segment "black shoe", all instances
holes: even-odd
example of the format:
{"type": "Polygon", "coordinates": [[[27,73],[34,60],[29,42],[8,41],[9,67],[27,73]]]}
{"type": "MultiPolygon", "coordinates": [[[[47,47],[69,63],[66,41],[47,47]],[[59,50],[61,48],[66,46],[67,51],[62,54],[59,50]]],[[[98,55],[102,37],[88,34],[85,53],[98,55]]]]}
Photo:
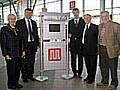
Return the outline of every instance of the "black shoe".
{"type": "Polygon", "coordinates": [[[82,79],[83,78],[79,75],[78,74],[78,78],[82,79]]]}
{"type": "Polygon", "coordinates": [[[22,85],[18,83],[18,84],[15,86],[19,89],[24,87],[22,85]]]}
{"type": "Polygon", "coordinates": [[[28,77],[28,79],[30,79],[32,81],[36,81],[36,79],[32,77],[28,77]]]}
{"type": "Polygon", "coordinates": [[[88,81],[90,79],[87,78],[85,79],[84,80],[84,81],[88,81]]]}
{"type": "Polygon", "coordinates": [[[78,78],[82,79],[81,74],[78,74],[78,78]]]}
{"type": "Polygon", "coordinates": [[[86,83],[90,84],[94,82],[94,80],[88,80],[86,83]]]}
{"type": "Polygon", "coordinates": [[[23,79],[23,82],[27,83],[28,81],[28,79],[23,79]]]}
{"type": "Polygon", "coordinates": [[[74,73],[73,77],[77,77],[77,75],[78,74],[74,73]]]}
{"type": "Polygon", "coordinates": [[[14,86],[8,86],[8,89],[16,89],[18,87],[14,86]]]}

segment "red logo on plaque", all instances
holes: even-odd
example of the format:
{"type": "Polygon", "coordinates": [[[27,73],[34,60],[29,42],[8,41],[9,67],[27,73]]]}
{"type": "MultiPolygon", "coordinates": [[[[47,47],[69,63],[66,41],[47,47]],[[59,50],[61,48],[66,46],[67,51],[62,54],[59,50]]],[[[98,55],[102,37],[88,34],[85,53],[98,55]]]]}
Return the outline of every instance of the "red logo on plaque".
{"type": "Polygon", "coordinates": [[[70,1],[69,5],[70,3],[70,10],[74,9],[76,5],[76,2],[74,1],[70,1]]]}
{"type": "Polygon", "coordinates": [[[51,48],[49,49],[48,50],[48,61],[61,61],[61,48],[51,48]]]}

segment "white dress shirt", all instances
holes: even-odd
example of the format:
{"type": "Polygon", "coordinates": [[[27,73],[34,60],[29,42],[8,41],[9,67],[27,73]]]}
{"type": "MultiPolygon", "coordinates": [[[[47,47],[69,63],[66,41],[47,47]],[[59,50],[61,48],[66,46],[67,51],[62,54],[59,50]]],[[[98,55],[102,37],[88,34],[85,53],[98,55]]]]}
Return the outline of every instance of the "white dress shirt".
{"type": "Polygon", "coordinates": [[[74,23],[77,24],[78,24],[79,20],[79,18],[74,18],[74,23]],[[77,23],[76,21],[77,19],[77,23]]]}
{"type": "Polygon", "coordinates": [[[84,40],[85,32],[87,28],[87,26],[88,24],[88,30],[89,28],[91,23],[88,23],[87,25],[86,23],[83,33],[82,42],[84,45],[84,40]]]}
{"type": "MultiPolygon", "coordinates": [[[[25,18],[25,20],[28,31],[29,32],[28,20],[29,20],[31,28],[31,30],[33,30],[32,26],[31,19],[29,19],[25,18]]],[[[28,32],[28,42],[31,42],[30,38],[30,34],[28,32]]],[[[33,36],[32,41],[34,41],[34,37],[33,36]]]]}

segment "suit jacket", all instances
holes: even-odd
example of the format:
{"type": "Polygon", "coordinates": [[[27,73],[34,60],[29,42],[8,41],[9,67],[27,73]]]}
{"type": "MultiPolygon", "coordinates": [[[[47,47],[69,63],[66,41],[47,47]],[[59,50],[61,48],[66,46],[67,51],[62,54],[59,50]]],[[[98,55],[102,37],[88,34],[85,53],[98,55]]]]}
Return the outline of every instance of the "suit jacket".
{"type": "Polygon", "coordinates": [[[85,26],[84,20],[82,18],[82,16],[79,20],[77,27],[76,26],[74,22],[74,19],[71,19],[68,23],[68,33],[73,35],[70,37],[70,47],[74,47],[75,45],[74,46],[75,43],[73,42],[77,41],[78,43],[77,47],[78,46],[82,46],[80,45],[82,42],[82,35],[84,28],[84,24],[85,26]]]}
{"type": "Polygon", "coordinates": [[[96,25],[92,23],[91,23],[88,30],[86,30],[84,38],[85,50],[84,49],[85,53],[86,53],[90,55],[97,55],[98,47],[98,25],[96,25]]]}
{"type": "Polygon", "coordinates": [[[8,23],[8,25],[1,28],[1,45],[2,55],[4,56],[9,55],[13,58],[14,57],[20,57],[22,53],[22,44],[23,46],[22,41],[22,34],[19,29],[15,29],[14,31],[10,30],[12,29],[9,25],[8,23]]]}
{"type": "MultiPolygon", "coordinates": [[[[106,45],[107,51],[109,58],[114,58],[118,56],[119,54],[120,56],[120,24],[117,23],[112,21],[109,21],[108,25],[108,29],[105,34],[107,40],[106,41],[106,45]]],[[[103,24],[100,24],[99,27],[99,32],[102,30],[103,24]]],[[[99,35],[100,37],[100,32],[99,35]]]]}
{"type": "MultiPolygon", "coordinates": [[[[25,45],[27,50],[28,38],[28,33],[27,24],[26,26],[25,18],[21,19],[16,22],[17,29],[18,27],[21,31],[22,29],[23,35],[24,40],[25,38],[25,45]]],[[[37,50],[37,46],[39,46],[39,38],[38,34],[37,23],[33,20],[31,19],[32,26],[33,32],[34,41],[34,45],[35,53],[37,50]]]]}

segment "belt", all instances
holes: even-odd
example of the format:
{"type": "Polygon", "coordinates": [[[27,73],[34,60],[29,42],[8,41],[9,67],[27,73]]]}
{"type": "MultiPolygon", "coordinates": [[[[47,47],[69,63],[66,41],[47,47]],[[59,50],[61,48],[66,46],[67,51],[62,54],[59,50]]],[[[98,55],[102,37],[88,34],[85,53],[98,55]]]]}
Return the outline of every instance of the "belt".
{"type": "Polygon", "coordinates": [[[106,47],[107,46],[101,45],[98,46],[102,47],[106,47]]]}
{"type": "Polygon", "coordinates": [[[34,45],[34,42],[27,42],[27,45],[34,45]]]}

